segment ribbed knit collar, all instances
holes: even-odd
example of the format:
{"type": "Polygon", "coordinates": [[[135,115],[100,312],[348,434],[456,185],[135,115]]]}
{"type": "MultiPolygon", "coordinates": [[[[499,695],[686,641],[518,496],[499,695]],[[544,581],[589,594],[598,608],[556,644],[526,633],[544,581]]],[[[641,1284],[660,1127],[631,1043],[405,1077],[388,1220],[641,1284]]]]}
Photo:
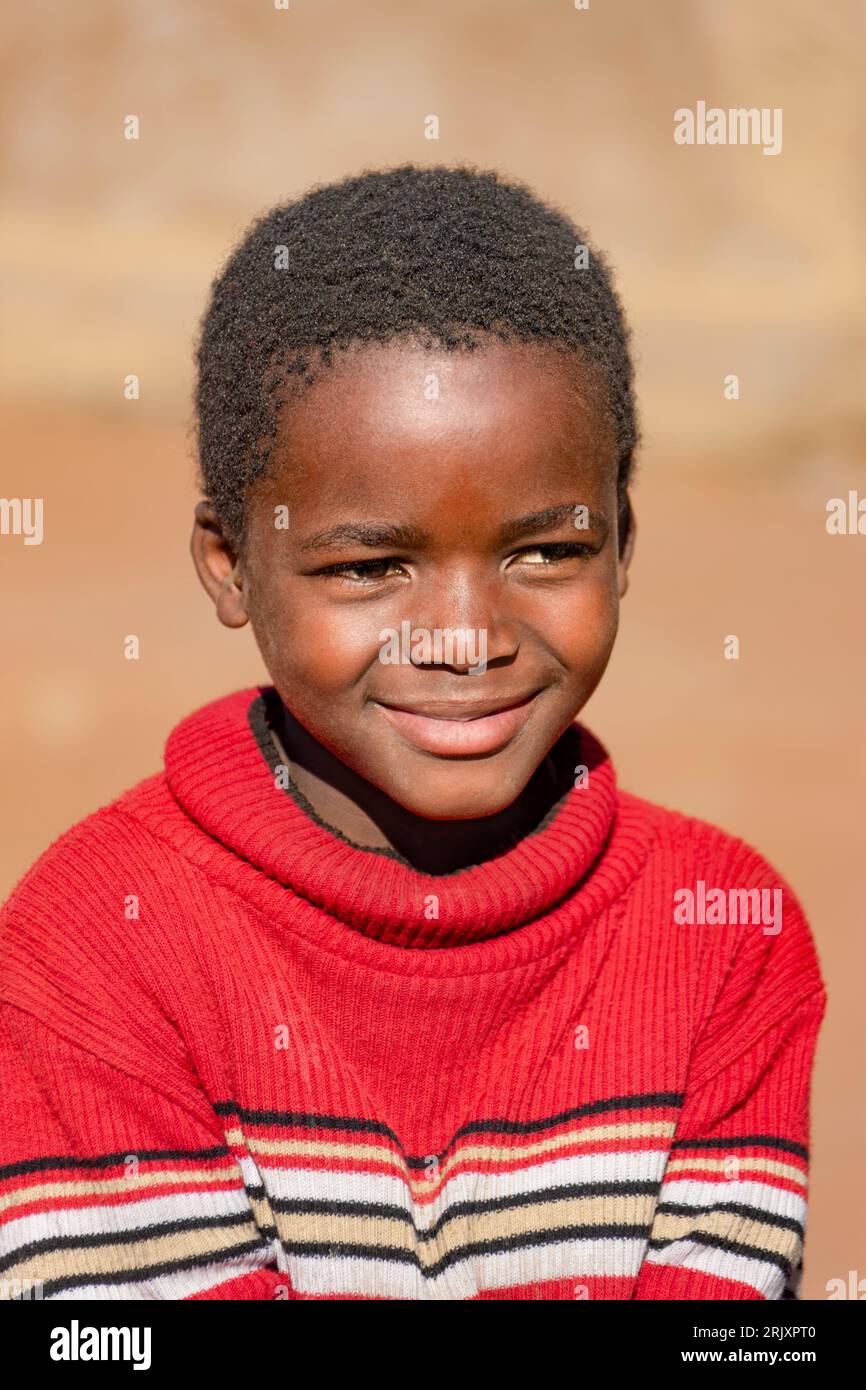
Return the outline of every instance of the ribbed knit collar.
{"type": "Polygon", "coordinates": [[[446,876],[420,873],[389,851],[359,848],[319,821],[298,791],[275,774],[281,759],[270,734],[266,713],[273,691],[255,688],[223,697],[186,718],[173,731],[166,746],[165,763],[169,788],[188,816],[208,834],[258,869],[361,933],[396,947],[437,948],[480,942],[542,917],[573,892],[598,858],[612,827],[617,800],[613,768],[605,751],[585,728],[576,724],[581,758],[589,771],[587,785],[569,791],[536,831],[497,857],[446,876]]]}

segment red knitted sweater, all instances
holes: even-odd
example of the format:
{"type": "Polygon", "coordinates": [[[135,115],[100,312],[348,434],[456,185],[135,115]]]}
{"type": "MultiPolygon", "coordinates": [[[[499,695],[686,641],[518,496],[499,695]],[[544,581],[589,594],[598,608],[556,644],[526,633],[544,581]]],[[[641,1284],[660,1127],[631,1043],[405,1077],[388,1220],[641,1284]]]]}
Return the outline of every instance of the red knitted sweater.
{"type": "Polygon", "coordinates": [[[61,837],[20,884],[3,912],[0,982],[0,1294],[51,1298],[778,1299],[797,1296],[806,1210],[810,1067],[826,997],[812,936],[790,891],[754,850],[715,829],[618,791],[608,756],[578,725],[589,782],[570,791],[536,832],[496,859],[446,876],[424,876],[392,852],[360,849],[318,822],[282,774],[259,690],[223,698],[181,722],[168,741],[165,769],[61,837]]]}

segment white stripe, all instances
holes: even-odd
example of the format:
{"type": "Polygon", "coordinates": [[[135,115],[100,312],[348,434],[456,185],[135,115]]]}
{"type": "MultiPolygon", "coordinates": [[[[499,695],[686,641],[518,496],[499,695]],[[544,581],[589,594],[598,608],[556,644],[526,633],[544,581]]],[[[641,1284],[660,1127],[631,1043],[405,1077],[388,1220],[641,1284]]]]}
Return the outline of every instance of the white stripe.
{"type": "Polygon", "coordinates": [[[650,1265],[677,1266],[692,1271],[699,1271],[723,1279],[733,1280],[753,1287],[767,1300],[781,1299],[785,1284],[785,1273],[777,1265],[726,1251],[698,1245],[688,1240],[680,1240],[660,1250],[647,1251],[646,1263],[650,1265]]]}
{"type": "Polygon", "coordinates": [[[246,1186],[258,1188],[263,1185],[263,1181],[260,1168],[250,1155],[246,1154],[235,1158],[246,1186]]]}
{"type": "Polygon", "coordinates": [[[807,1201],[801,1194],[756,1181],[729,1181],[709,1182],[691,1179],[665,1181],[661,1191],[660,1202],[682,1204],[696,1208],[696,1215],[725,1202],[751,1206],[771,1214],[784,1216],[804,1223],[807,1209],[807,1201]]]}
{"type": "Polygon", "coordinates": [[[574,1281],[576,1299],[582,1282],[595,1277],[618,1276],[630,1281],[636,1279],[645,1247],[644,1240],[617,1240],[607,1238],[556,1242],[490,1254],[465,1256],[433,1278],[427,1278],[414,1266],[384,1259],[364,1260],[353,1257],[334,1257],[327,1260],[289,1257],[289,1277],[295,1290],[306,1295],[350,1294],[413,1300],[463,1300],[475,1297],[480,1291],[565,1278],[574,1281]]]}
{"type": "Polygon", "coordinates": [[[54,1293],[46,1301],[70,1301],[87,1300],[110,1301],[167,1301],[183,1299],[262,1268],[274,1261],[271,1249],[264,1249],[260,1252],[234,1259],[227,1257],[218,1264],[208,1264],[196,1269],[176,1271],[144,1281],[109,1284],[98,1283],[78,1284],[73,1288],[54,1293]]]}
{"type": "Polygon", "coordinates": [[[198,1220],[246,1212],[253,1219],[245,1193],[241,1190],[212,1192],[193,1190],[180,1194],[156,1195],[131,1202],[112,1205],[57,1208],[18,1218],[0,1227],[0,1249],[9,1253],[31,1242],[59,1239],[70,1236],[100,1235],[130,1230],[130,1239],[148,1238],[150,1226],[166,1222],[185,1220],[198,1220]]]}
{"type": "Polygon", "coordinates": [[[667,1149],[614,1152],[571,1156],[498,1174],[470,1174],[476,1197],[483,1199],[539,1192],[546,1187],[581,1185],[593,1183],[620,1182],[660,1183],[667,1158],[667,1149]]]}
{"type": "Polygon", "coordinates": [[[448,1180],[436,1198],[429,1204],[414,1204],[406,1182],[395,1174],[297,1168],[262,1168],[262,1176],[270,1196],[275,1200],[340,1201],[384,1206],[396,1209],[394,1214],[410,1213],[419,1231],[430,1230],[444,1213],[462,1202],[487,1201],[533,1193],[543,1198],[545,1188],[593,1183],[634,1182],[657,1184],[661,1182],[667,1156],[667,1150],[642,1151],[569,1156],[501,1173],[458,1172],[448,1180]]]}

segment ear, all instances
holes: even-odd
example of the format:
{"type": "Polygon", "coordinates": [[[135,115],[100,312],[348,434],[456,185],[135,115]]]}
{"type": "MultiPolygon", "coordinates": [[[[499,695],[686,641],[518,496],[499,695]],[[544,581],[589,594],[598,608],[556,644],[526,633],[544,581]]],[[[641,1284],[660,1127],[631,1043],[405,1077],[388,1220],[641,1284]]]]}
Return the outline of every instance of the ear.
{"type": "Polygon", "coordinates": [[[228,627],[241,628],[249,619],[237,549],[228,536],[213,506],[205,499],[196,504],[190,548],[197,573],[203,586],[214,602],[218,619],[228,627]]]}
{"type": "Polygon", "coordinates": [[[619,509],[618,524],[619,534],[625,533],[625,539],[621,546],[617,565],[618,579],[618,589],[620,598],[624,597],[628,588],[628,572],[634,549],[636,533],[636,520],[629,496],[626,493],[623,506],[619,509]]]}

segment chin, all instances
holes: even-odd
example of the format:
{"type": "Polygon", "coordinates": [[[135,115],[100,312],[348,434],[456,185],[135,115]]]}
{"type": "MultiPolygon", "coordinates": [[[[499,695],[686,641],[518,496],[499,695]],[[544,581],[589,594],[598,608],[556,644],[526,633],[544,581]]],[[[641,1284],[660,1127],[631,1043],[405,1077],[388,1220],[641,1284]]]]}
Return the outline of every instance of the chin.
{"type": "Polygon", "coordinates": [[[488,775],[475,784],[469,783],[463,775],[435,778],[428,776],[422,792],[418,787],[385,788],[389,796],[408,811],[417,816],[436,821],[471,820],[495,815],[510,806],[520,794],[531,776],[531,771],[522,783],[515,784],[510,778],[505,785],[501,776],[491,779],[488,775]]]}

